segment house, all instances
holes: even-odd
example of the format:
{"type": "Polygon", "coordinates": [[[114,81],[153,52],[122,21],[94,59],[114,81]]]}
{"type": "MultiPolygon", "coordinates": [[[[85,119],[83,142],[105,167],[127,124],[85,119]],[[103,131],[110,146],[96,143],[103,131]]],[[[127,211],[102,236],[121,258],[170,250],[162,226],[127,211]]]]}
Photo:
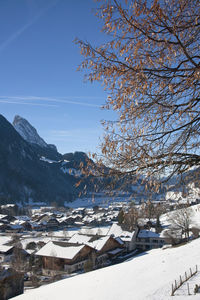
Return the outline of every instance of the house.
{"type": "Polygon", "coordinates": [[[165,243],[165,241],[163,237],[160,233],[156,233],[155,231],[150,230],[146,230],[142,229],[142,230],[139,229],[136,239],[136,247],[139,249],[144,250],[148,250],[156,248],[161,248],[165,243]]]}
{"type": "Polygon", "coordinates": [[[104,256],[105,256],[105,261],[108,257],[113,258],[120,254],[124,251],[124,242],[118,237],[119,238],[114,238],[111,236],[107,236],[103,237],[98,235],[88,235],[77,233],[70,238],[69,242],[73,243],[91,245],[97,252],[97,257],[104,256]]]}
{"type": "Polygon", "coordinates": [[[111,236],[107,236],[99,238],[98,236],[94,236],[87,244],[94,248],[96,251],[97,258],[96,259],[96,267],[101,267],[107,264],[108,259],[110,259],[114,258],[119,255],[124,251],[124,243],[120,240],[111,236]]]}
{"type": "Polygon", "coordinates": [[[138,232],[138,228],[131,232],[123,230],[118,224],[114,223],[113,223],[109,230],[108,229],[107,235],[111,235],[116,238],[118,237],[124,242],[125,246],[127,252],[129,252],[133,251],[136,247],[136,237],[138,232]]]}
{"type": "Polygon", "coordinates": [[[83,269],[86,262],[90,260],[95,260],[96,254],[95,256],[96,251],[91,246],[87,245],[81,245],[73,243],[64,242],[50,241],[34,255],[41,257],[42,261],[42,266],[43,270],[42,271],[44,275],[49,275],[63,273],[70,273],[78,271],[83,269]]]}
{"type": "Polygon", "coordinates": [[[25,231],[31,231],[32,229],[32,227],[29,221],[21,221],[21,225],[25,231]]]}
{"type": "Polygon", "coordinates": [[[44,228],[47,230],[51,230],[56,229],[59,227],[59,223],[56,218],[54,214],[46,214],[39,217],[37,222],[44,228]]]}
{"type": "Polygon", "coordinates": [[[60,224],[55,217],[51,217],[47,220],[46,225],[47,230],[51,230],[56,229],[58,228],[60,224]]]}

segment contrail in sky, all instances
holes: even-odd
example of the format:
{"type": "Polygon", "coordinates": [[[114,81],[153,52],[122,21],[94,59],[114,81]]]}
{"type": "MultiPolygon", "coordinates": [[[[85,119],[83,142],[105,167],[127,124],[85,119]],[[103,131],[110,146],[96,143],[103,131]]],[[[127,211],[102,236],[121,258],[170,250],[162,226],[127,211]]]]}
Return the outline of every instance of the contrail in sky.
{"type": "Polygon", "coordinates": [[[24,32],[31,26],[43,15],[51,8],[57,4],[60,0],[57,0],[55,1],[40,11],[27,23],[22,27],[19,29],[14,33],[6,40],[2,43],[0,45],[0,52],[10,45],[13,41],[14,41],[24,32]]]}
{"type": "MultiPolygon", "coordinates": [[[[88,99],[86,98],[95,99],[104,99],[100,97],[72,97],[54,98],[50,97],[26,96],[21,96],[23,97],[17,96],[0,96],[0,102],[5,103],[8,101],[8,103],[25,104],[30,104],[27,102],[19,102],[20,100],[23,101],[33,101],[50,102],[66,104],[70,104],[82,106],[98,108],[101,108],[101,105],[90,103],[78,101],[70,100],[71,99],[88,99]]],[[[46,104],[41,104],[39,105],[45,105],[52,106],[54,105],[46,104]]],[[[37,104],[36,102],[35,105],[37,104]]]]}
{"type": "Polygon", "coordinates": [[[38,106],[53,107],[58,107],[58,105],[48,104],[33,103],[27,102],[19,102],[7,100],[0,100],[0,103],[11,104],[23,105],[38,106]]]}

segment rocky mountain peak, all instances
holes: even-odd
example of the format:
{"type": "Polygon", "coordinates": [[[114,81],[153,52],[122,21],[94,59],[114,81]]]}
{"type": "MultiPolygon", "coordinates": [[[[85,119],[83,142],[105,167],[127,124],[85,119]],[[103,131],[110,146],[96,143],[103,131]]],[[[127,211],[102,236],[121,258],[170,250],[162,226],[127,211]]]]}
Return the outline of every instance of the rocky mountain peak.
{"type": "Polygon", "coordinates": [[[16,115],[13,122],[13,125],[16,130],[23,138],[23,139],[32,144],[36,144],[44,148],[48,148],[49,146],[39,135],[36,129],[25,119],[18,115],[16,115]]]}

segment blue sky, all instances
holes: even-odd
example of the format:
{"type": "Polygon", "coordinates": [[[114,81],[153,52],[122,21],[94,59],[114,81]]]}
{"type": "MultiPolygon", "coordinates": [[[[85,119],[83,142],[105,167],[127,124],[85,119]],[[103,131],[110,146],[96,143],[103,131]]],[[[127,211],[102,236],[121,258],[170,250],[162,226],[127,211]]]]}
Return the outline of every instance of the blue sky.
{"type": "Polygon", "coordinates": [[[73,42],[76,37],[89,41],[95,45],[102,43],[106,37],[100,31],[102,25],[100,20],[94,16],[93,10],[98,4],[90,0],[0,0],[0,111],[11,123],[16,114],[25,118],[35,127],[46,142],[55,144],[61,153],[77,151],[98,151],[99,139],[103,131],[99,120],[112,118],[112,113],[99,108],[105,101],[107,95],[100,83],[84,82],[84,73],[76,71],[82,59],[78,46],[73,42]]]}

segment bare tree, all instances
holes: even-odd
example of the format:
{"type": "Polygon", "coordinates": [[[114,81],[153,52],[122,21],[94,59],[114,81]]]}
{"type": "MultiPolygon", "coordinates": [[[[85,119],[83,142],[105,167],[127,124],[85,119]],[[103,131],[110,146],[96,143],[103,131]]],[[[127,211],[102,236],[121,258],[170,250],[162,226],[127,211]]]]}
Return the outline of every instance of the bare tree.
{"type": "Polygon", "coordinates": [[[15,245],[14,248],[11,259],[11,267],[14,269],[19,272],[23,272],[27,270],[28,266],[28,260],[26,256],[26,252],[23,250],[22,245],[21,243],[18,243],[16,247],[15,245]]]}
{"type": "Polygon", "coordinates": [[[147,219],[148,217],[149,222],[153,217],[154,219],[156,212],[154,204],[149,200],[145,203],[144,204],[144,215],[147,219]]]}
{"type": "Polygon", "coordinates": [[[172,230],[174,229],[171,228],[163,230],[162,234],[164,238],[166,243],[169,244],[171,244],[173,246],[180,243],[182,239],[182,236],[180,234],[177,230],[172,230]]]}
{"type": "Polygon", "coordinates": [[[121,223],[123,229],[127,230],[132,231],[136,228],[137,224],[138,226],[139,211],[137,207],[135,206],[137,205],[131,204],[129,209],[127,213],[124,214],[124,218],[122,224],[121,223]]]}
{"type": "Polygon", "coordinates": [[[90,70],[87,78],[91,81],[103,81],[105,88],[109,94],[107,101],[104,107],[116,111],[117,120],[113,122],[109,121],[104,123],[106,131],[104,140],[102,144],[102,153],[104,157],[104,161],[118,171],[118,175],[144,174],[152,178],[156,175],[164,174],[169,177],[176,173],[181,173],[193,166],[200,165],[199,145],[200,129],[200,98],[199,94],[200,64],[200,0],[132,0],[128,1],[112,0],[102,0],[102,5],[97,12],[97,16],[103,20],[103,26],[102,31],[109,36],[104,44],[94,48],[89,42],[77,40],[82,54],[85,58],[80,68],[86,68],[90,70]]]}
{"type": "Polygon", "coordinates": [[[189,239],[189,235],[192,223],[193,223],[193,213],[192,208],[187,205],[187,206],[180,208],[172,212],[168,215],[168,220],[170,224],[170,228],[171,228],[173,232],[177,230],[181,231],[182,235],[183,233],[185,237],[188,241],[189,239]]]}

